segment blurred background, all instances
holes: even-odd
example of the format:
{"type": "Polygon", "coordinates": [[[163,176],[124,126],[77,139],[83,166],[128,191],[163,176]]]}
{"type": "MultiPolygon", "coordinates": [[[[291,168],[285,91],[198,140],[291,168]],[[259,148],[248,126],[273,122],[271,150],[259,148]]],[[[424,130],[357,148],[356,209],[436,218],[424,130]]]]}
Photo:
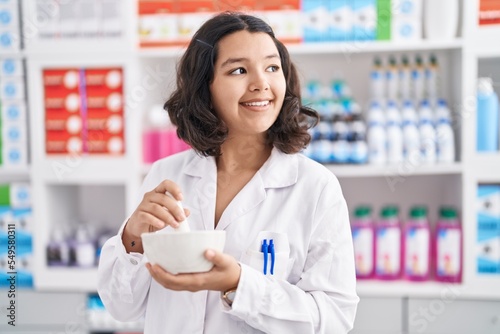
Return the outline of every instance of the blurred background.
{"type": "Polygon", "coordinates": [[[489,0],[109,0],[0,0],[0,333],[142,333],[143,320],[123,323],[111,319],[96,292],[97,270],[100,249],[136,207],[141,183],[153,161],[190,148],[178,138],[162,106],[175,86],[175,67],[193,33],[213,14],[227,10],[244,11],[263,18],[287,46],[300,74],[303,103],[317,109],[322,121],[311,130],[312,142],[302,153],[324,164],[339,178],[350,210],[360,302],[353,334],[424,333],[443,334],[500,333],[500,154],[499,149],[500,35],[500,1],[489,0]]]}

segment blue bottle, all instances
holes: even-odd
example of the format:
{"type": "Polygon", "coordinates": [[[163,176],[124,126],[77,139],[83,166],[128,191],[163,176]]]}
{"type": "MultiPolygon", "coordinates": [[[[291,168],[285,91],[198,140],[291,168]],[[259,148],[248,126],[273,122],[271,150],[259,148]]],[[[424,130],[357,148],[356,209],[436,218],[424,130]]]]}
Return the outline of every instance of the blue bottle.
{"type": "Polygon", "coordinates": [[[478,78],[477,105],[477,126],[476,130],[477,140],[477,152],[487,152],[498,151],[499,147],[499,101],[497,96],[493,89],[491,78],[478,78]]]}

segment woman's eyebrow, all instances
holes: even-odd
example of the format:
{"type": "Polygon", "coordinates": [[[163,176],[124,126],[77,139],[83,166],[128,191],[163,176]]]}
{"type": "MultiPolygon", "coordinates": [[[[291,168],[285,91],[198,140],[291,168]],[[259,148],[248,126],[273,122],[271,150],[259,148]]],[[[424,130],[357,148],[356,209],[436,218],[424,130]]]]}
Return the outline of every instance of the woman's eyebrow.
{"type": "MultiPolygon", "coordinates": [[[[242,62],[248,62],[249,60],[248,58],[242,57],[240,58],[229,58],[226,60],[221,64],[221,68],[223,68],[232,64],[242,62]]],[[[278,57],[280,56],[276,53],[265,56],[264,59],[280,58],[278,57]]]]}

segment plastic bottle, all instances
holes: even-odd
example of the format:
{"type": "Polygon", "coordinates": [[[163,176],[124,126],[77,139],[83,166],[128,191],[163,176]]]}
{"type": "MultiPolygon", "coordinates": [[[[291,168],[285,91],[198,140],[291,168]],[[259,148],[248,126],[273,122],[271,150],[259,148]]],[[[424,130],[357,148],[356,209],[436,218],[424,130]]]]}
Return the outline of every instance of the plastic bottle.
{"type": "Polygon", "coordinates": [[[401,114],[396,105],[394,101],[389,101],[388,106],[386,112],[386,122],[387,144],[387,163],[391,164],[395,164],[400,163],[403,159],[403,139],[401,127],[401,114]]]}
{"type": "Polygon", "coordinates": [[[424,89],[425,85],[424,68],[422,59],[420,55],[417,55],[415,59],[415,65],[412,71],[412,96],[413,100],[417,103],[424,98],[424,89]]]}
{"type": "Polygon", "coordinates": [[[381,211],[381,216],[380,221],[376,224],[375,229],[376,278],[387,280],[398,279],[401,275],[401,228],[398,216],[399,210],[397,206],[385,206],[381,211]]]}
{"type": "Polygon", "coordinates": [[[371,95],[372,99],[382,101],[385,97],[385,80],[381,61],[378,57],[374,59],[374,62],[370,77],[371,95]]]}
{"type": "Polygon", "coordinates": [[[491,78],[478,78],[477,105],[477,126],[476,130],[477,136],[477,152],[491,152],[498,151],[499,147],[499,102],[498,97],[494,91],[491,78]]]}
{"type": "Polygon", "coordinates": [[[348,162],[350,145],[347,140],[348,131],[349,131],[347,124],[345,121],[343,116],[337,115],[334,118],[333,127],[332,125],[333,132],[332,153],[332,162],[340,164],[348,162]]]}
{"type": "Polygon", "coordinates": [[[421,152],[422,163],[427,164],[435,164],[437,160],[436,153],[436,133],[435,129],[433,125],[433,113],[427,100],[423,100],[421,104],[419,111],[419,123],[420,145],[420,154],[421,152]]]}
{"type": "Polygon", "coordinates": [[[59,228],[57,228],[52,231],[52,235],[47,246],[46,253],[47,251],[47,266],[68,266],[69,264],[70,252],[67,240],[66,239],[63,230],[59,228]]]}
{"type": "Polygon", "coordinates": [[[403,141],[403,154],[405,161],[409,162],[413,165],[418,165],[421,163],[420,142],[420,135],[417,126],[417,116],[412,104],[407,101],[404,106],[402,115],[403,121],[402,125],[403,141]]]}
{"type": "Polygon", "coordinates": [[[160,144],[162,140],[163,135],[162,134],[169,122],[168,116],[166,112],[161,105],[155,105],[147,112],[145,120],[145,126],[143,132],[143,159],[145,163],[151,163],[157,160],[161,157],[160,150],[160,144]]]}
{"type": "Polygon", "coordinates": [[[451,125],[451,112],[447,104],[446,100],[442,99],[439,99],[436,106],[433,119],[434,119],[435,125],[436,127],[439,122],[439,121],[443,119],[449,121],[451,125]]]}
{"type": "Polygon", "coordinates": [[[462,229],[457,217],[457,213],[455,208],[445,206],[440,208],[440,217],[436,227],[434,250],[435,250],[435,279],[438,281],[453,282],[460,282],[462,275],[462,229]]]}
{"type": "Polygon", "coordinates": [[[332,123],[323,121],[316,126],[317,135],[317,139],[313,143],[312,153],[315,160],[322,163],[331,163],[332,149],[332,140],[333,136],[332,127],[332,123]]]}
{"type": "Polygon", "coordinates": [[[408,57],[405,55],[403,55],[401,61],[401,65],[399,69],[399,97],[403,100],[407,100],[411,98],[411,89],[412,73],[408,57]]]}
{"type": "Polygon", "coordinates": [[[389,64],[386,71],[386,88],[387,86],[386,92],[387,98],[390,100],[396,100],[398,97],[399,84],[399,80],[397,64],[396,59],[394,56],[390,56],[389,60],[389,64]]]}
{"type": "Polygon", "coordinates": [[[366,126],[362,119],[360,114],[357,112],[352,114],[352,118],[349,124],[349,136],[348,141],[350,145],[349,153],[349,162],[356,164],[362,164],[367,162],[368,158],[368,149],[366,139],[367,136],[366,131],[366,126]]]}
{"type": "Polygon", "coordinates": [[[450,113],[445,101],[441,101],[438,103],[438,107],[436,111],[436,122],[437,120],[436,129],[437,157],[438,163],[451,163],[455,161],[455,141],[453,129],[451,123],[450,113]]]}
{"type": "Polygon", "coordinates": [[[430,229],[427,217],[427,208],[423,206],[413,206],[410,211],[410,219],[406,224],[403,242],[404,248],[404,273],[406,279],[417,281],[429,280],[430,270],[430,229]]]}
{"type": "Polygon", "coordinates": [[[425,88],[427,98],[434,104],[438,97],[439,75],[439,68],[437,58],[436,56],[432,54],[429,59],[429,63],[425,71],[425,88]]]}
{"type": "Polygon", "coordinates": [[[372,278],[374,274],[375,260],[374,229],[373,222],[371,218],[371,208],[368,206],[358,206],[355,210],[355,216],[352,222],[352,232],[355,258],[356,272],[357,278],[361,279],[372,278]]]}
{"type": "Polygon", "coordinates": [[[95,259],[96,250],[95,241],[91,237],[89,230],[83,226],[79,226],[76,230],[74,240],[71,245],[71,248],[74,254],[73,264],[78,267],[86,268],[95,266],[96,257],[95,259]]]}
{"type": "Polygon", "coordinates": [[[368,112],[367,118],[368,124],[367,138],[368,152],[368,160],[370,164],[379,165],[383,165],[387,162],[386,145],[386,134],[384,126],[385,122],[385,118],[382,110],[377,102],[373,102],[368,112]]]}

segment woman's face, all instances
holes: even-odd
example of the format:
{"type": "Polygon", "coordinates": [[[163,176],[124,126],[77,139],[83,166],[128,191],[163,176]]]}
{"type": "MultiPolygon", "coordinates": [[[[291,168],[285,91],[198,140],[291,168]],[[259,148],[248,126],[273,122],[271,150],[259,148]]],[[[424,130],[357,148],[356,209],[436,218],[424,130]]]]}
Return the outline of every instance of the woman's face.
{"type": "Polygon", "coordinates": [[[218,42],[218,58],[215,64],[213,81],[210,85],[210,89],[213,107],[217,114],[225,123],[229,131],[229,137],[240,135],[249,135],[264,134],[270,128],[277,118],[282,106],[286,88],[286,83],[278,51],[271,37],[265,33],[251,33],[247,31],[240,31],[225,37],[218,42]]]}

